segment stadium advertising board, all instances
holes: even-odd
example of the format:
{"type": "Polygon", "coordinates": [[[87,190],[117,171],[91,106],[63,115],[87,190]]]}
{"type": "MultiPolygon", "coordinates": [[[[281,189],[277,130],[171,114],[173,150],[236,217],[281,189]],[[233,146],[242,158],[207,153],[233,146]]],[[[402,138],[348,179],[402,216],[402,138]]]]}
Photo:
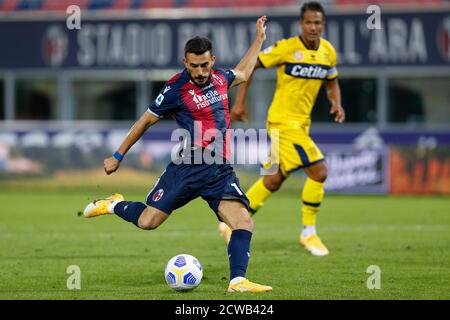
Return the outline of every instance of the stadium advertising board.
{"type": "Polygon", "coordinates": [[[395,174],[391,176],[390,183],[390,190],[392,194],[435,194],[450,195],[450,158],[448,152],[448,148],[439,147],[430,145],[424,145],[417,148],[409,146],[395,146],[391,147],[390,162],[390,168],[395,174]]]}
{"type": "MultiPolygon", "coordinates": [[[[329,167],[329,175],[326,186],[327,192],[358,194],[382,194],[391,192],[406,194],[450,194],[450,155],[447,150],[450,143],[450,135],[437,132],[397,134],[390,132],[379,132],[369,129],[363,132],[333,134],[331,139],[330,133],[315,133],[314,137],[326,157],[329,167]]],[[[72,169],[79,170],[98,168],[105,156],[113,152],[115,147],[126,134],[127,130],[74,129],[48,131],[47,129],[0,131],[0,174],[46,174],[62,170],[72,169]]],[[[170,140],[170,131],[155,131],[150,135],[146,134],[127,155],[124,165],[139,170],[161,170],[159,166],[171,161],[171,151],[178,142],[170,140]]],[[[240,170],[255,172],[260,168],[257,161],[250,165],[236,164],[240,170]]],[[[256,150],[254,145],[249,147],[250,153],[256,150]]]]}
{"type": "MultiPolygon", "coordinates": [[[[83,19],[79,30],[68,30],[65,20],[55,21],[0,21],[0,38],[3,44],[0,53],[0,69],[113,69],[163,69],[180,68],[184,45],[187,39],[196,35],[206,36],[212,39],[219,64],[223,66],[235,66],[245,53],[253,38],[254,26],[254,17],[218,17],[199,19],[153,19],[93,20],[83,19]]],[[[448,66],[450,59],[450,14],[445,12],[397,13],[381,13],[381,29],[368,29],[367,22],[369,15],[364,12],[360,14],[348,14],[328,15],[324,34],[337,48],[340,65],[345,67],[414,66],[448,66]]],[[[285,16],[271,16],[268,25],[266,47],[272,44],[278,39],[298,34],[298,14],[285,16]]]]}
{"type": "Polygon", "coordinates": [[[385,194],[389,192],[389,174],[388,151],[387,147],[378,148],[374,149],[370,148],[357,148],[353,145],[320,145],[325,156],[329,169],[329,173],[325,187],[326,191],[331,191],[335,193],[366,194],[385,194]]]}

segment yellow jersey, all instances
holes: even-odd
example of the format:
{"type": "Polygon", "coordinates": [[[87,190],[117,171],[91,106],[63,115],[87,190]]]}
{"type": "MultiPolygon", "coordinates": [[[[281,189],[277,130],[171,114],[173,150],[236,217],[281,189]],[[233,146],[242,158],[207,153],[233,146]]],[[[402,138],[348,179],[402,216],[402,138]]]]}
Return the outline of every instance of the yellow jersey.
{"type": "Polygon", "coordinates": [[[286,39],[282,39],[272,46],[259,53],[258,57],[261,64],[264,68],[277,67],[277,82],[273,100],[268,113],[268,121],[274,123],[284,124],[288,126],[305,128],[309,127],[311,120],[310,116],[320,88],[324,80],[330,80],[334,79],[338,76],[338,72],[336,68],[337,59],[335,50],[331,43],[320,37],[320,43],[317,50],[308,50],[299,35],[286,39]]]}

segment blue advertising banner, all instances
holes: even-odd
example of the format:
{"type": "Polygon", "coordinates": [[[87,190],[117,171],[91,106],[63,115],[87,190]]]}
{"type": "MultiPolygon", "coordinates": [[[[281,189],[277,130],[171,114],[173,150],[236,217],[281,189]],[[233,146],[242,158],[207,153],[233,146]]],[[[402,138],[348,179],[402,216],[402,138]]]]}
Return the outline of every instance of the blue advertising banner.
{"type": "MultiPolygon", "coordinates": [[[[180,68],[185,41],[196,35],[206,36],[212,40],[218,63],[224,67],[234,67],[243,56],[252,42],[256,17],[218,17],[199,19],[164,19],[82,20],[80,29],[69,30],[64,19],[57,21],[0,21],[0,39],[2,46],[0,53],[0,69],[6,70],[29,69],[143,69],[159,69],[180,68]]],[[[358,14],[338,14],[328,15],[324,35],[335,47],[338,53],[339,65],[347,67],[369,67],[392,66],[408,67],[421,66],[450,66],[450,12],[392,13],[381,13],[381,29],[369,29],[368,24],[369,14],[362,12],[358,14]]],[[[266,48],[279,39],[299,34],[298,14],[283,16],[269,16],[266,48]]]]}
{"type": "Polygon", "coordinates": [[[326,191],[331,191],[335,193],[362,194],[387,194],[389,191],[389,153],[388,148],[384,146],[379,148],[358,148],[353,145],[319,145],[325,156],[329,170],[329,172],[325,186],[326,191]]]}

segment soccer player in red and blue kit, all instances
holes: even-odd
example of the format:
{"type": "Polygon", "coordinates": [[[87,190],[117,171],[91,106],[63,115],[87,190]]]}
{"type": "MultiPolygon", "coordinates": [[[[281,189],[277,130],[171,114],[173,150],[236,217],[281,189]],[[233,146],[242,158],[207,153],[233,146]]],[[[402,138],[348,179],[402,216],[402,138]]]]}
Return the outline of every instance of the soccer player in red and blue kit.
{"type": "Polygon", "coordinates": [[[267,18],[263,16],[256,21],[256,38],[244,57],[233,70],[212,70],[215,60],[209,39],[197,37],[189,40],[185,45],[184,70],[170,79],[163,88],[158,96],[148,109],[134,125],[114,155],[104,160],[104,171],[109,175],[118,169],[123,158],[127,152],[149,127],[156,123],[160,118],[172,116],[181,128],[189,132],[190,138],[186,136],[179,154],[183,162],[172,161],[149,192],[145,203],[125,201],[122,195],[115,194],[105,199],[96,200],[87,205],[83,214],[87,218],[108,214],[115,214],[142,229],[149,230],[155,229],[169,217],[172,211],[183,206],[199,196],[206,200],[219,219],[224,222],[233,230],[228,247],[230,274],[229,292],[261,292],[272,291],[271,287],[250,282],[245,277],[250,255],[250,245],[254,223],[248,213],[249,201],[239,187],[239,181],[228,162],[230,138],[226,130],[230,128],[230,120],[228,108],[228,89],[248,80],[257,59],[258,54],[266,37],[265,31],[267,18]],[[203,161],[185,161],[196,152],[208,150],[211,145],[215,145],[213,149],[220,153],[214,155],[221,160],[213,163],[203,161]],[[210,134],[212,128],[218,135],[210,134]],[[200,129],[201,135],[193,134],[200,129]]]}

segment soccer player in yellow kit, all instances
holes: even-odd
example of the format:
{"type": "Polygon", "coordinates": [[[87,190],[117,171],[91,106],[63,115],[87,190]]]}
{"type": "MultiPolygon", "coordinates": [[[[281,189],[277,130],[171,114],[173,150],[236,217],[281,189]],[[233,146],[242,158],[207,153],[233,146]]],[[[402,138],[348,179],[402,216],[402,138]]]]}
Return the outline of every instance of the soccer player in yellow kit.
{"type": "MultiPolygon", "coordinates": [[[[301,7],[300,18],[301,35],[278,41],[274,46],[268,48],[260,53],[254,69],[277,67],[277,84],[272,103],[268,111],[267,124],[269,135],[274,135],[273,130],[278,130],[279,151],[275,158],[272,150],[271,160],[279,165],[277,173],[273,175],[265,175],[253,184],[246,194],[250,202],[250,206],[253,213],[262,207],[265,201],[273,192],[277,191],[292,172],[298,169],[303,169],[307,176],[302,193],[302,217],[303,227],[298,241],[312,254],[316,256],[326,256],[329,252],[316,233],[316,217],[324,196],[324,183],[327,177],[328,171],[324,156],[309,135],[309,131],[311,123],[311,113],[320,88],[325,85],[331,106],[330,114],[334,114],[336,122],[341,123],[345,120],[345,113],[341,103],[341,97],[336,66],[336,53],[331,43],[320,37],[325,23],[325,11],[319,2],[307,2],[301,7]]],[[[231,112],[232,120],[247,120],[245,100],[250,81],[240,87],[235,105],[231,112]]],[[[225,224],[221,223],[218,230],[227,240],[231,232],[225,224]]]]}

